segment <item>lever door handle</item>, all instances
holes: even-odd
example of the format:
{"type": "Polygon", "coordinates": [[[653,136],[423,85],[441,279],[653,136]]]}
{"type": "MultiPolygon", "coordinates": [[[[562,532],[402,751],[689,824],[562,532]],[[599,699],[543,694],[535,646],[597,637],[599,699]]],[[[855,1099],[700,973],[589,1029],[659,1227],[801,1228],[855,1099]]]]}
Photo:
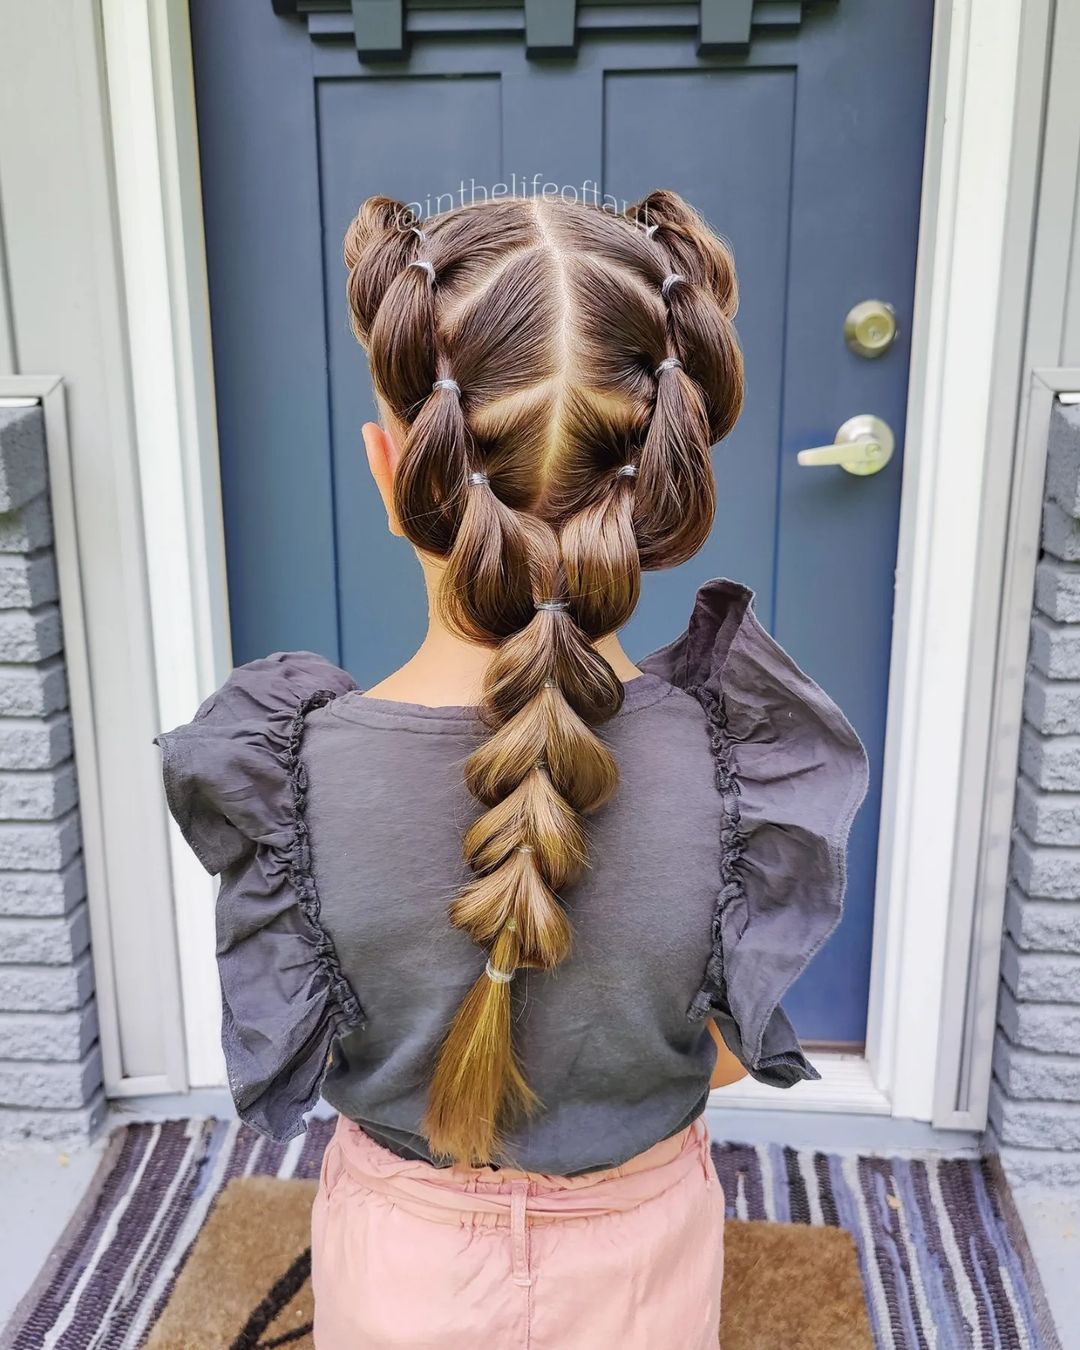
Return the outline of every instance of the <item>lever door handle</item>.
{"type": "Polygon", "coordinates": [[[895,446],[895,439],[888,424],[874,415],[862,414],[848,419],[837,431],[834,444],[799,451],[797,457],[798,464],[805,467],[837,465],[851,474],[865,476],[879,472],[891,459],[895,446]]]}

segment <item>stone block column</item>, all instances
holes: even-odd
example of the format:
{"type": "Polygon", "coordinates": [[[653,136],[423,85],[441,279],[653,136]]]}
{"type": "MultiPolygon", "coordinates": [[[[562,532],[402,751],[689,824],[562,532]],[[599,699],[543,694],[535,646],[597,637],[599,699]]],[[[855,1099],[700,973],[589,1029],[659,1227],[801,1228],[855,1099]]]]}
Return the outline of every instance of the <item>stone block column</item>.
{"type": "Polygon", "coordinates": [[[1037,573],[1022,733],[990,1109],[990,1134],[1014,1180],[1080,1184],[1080,407],[1056,406],[1051,423],[1040,558],[1037,573]]]}
{"type": "Polygon", "coordinates": [[[102,1064],[98,1043],[85,878],[81,855],[77,783],[63,654],[63,638],[50,519],[43,413],[39,408],[0,409],[0,1137],[60,1138],[91,1133],[103,1116],[102,1064]]]}

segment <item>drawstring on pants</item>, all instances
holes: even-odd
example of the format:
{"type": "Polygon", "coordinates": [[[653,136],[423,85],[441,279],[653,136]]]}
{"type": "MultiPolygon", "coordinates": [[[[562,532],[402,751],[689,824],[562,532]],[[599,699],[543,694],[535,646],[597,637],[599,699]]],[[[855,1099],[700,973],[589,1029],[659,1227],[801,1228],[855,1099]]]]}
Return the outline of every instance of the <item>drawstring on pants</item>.
{"type": "Polygon", "coordinates": [[[529,1184],[527,1180],[521,1179],[510,1182],[511,1196],[511,1237],[513,1282],[519,1286],[528,1287],[533,1284],[529,1262],[529,1240],[527,1222],[527,1207],[529,1184]]]}

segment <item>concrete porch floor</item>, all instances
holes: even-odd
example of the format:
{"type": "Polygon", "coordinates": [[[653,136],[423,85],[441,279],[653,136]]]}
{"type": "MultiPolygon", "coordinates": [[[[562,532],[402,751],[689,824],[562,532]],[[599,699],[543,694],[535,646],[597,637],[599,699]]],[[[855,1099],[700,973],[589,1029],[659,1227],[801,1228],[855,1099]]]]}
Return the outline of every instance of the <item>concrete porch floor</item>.
{"type": "Polygon", "coordinates": [[[1080,1350],[1080,1188],[1055,1190],[1045,1186],[1014,1187],[1013,1194],[1054,1320],[1063,1350],[1080,1350]]]}
{"type": "MultiPolygon", "coordinates": [[[[62,1145],[33,1142],[0,1144],[0,1196],[4,1221],[0,1226],[0,1329],[7,1324],[19,1302],[36,1277],[80,1201],[102,1156],[108,1131],[130,1121],[168,1117],[230,1114],[222,1093],[207,1092],[167,1101],[128,1102],[110,1112],[107,1128],[95,1142],[62,1145]]],[[[925,1126],[883,1118],[822,1116],[810,1113],[722,1112],[709,1109],[709,1126],[715,1138],[729,1137],[753,1143],[774,1142],[835,1151],[942,1153],[973,1157],[979,1152],[977,1135],[936,1133],[925,1126]]],[[[1080,1350],[1080,1188],[1059,1190],[1043,1185],[1014,1188],[1014,1197],[1064,1350],[1080,1350]]]]}
{"type": "Polygon", "coordinates": [[[22,1297],[36,1277],[73,1214],[93,1176],[104,1150],[107,1134],[106,1130],[94,1143],[74,1143],[67,1146],[38,1142],[0,1144],[0,1200],[4,1217],[0,1230],[0,1329],[6,1326],[22,1297]]]}

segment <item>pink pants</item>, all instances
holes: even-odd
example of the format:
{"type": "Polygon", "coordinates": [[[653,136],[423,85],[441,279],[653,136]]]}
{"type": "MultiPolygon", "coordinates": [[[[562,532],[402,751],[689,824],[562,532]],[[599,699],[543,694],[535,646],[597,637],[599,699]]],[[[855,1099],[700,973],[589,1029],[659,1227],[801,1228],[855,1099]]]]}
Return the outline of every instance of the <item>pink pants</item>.
{"type": "Polygon", "coordinates": [[[443,1169],[400,1159],[343,1117],[327,1150],[313,1213],[313,1274],[316,1350],[474,1350],[480,1343],[507,1350],[717,1350],[723,1266],[724,1197],[709,1155],[707,1132],[703,1120],[616,1168],[568,1178],[502,1169],[443,1169]]]}

